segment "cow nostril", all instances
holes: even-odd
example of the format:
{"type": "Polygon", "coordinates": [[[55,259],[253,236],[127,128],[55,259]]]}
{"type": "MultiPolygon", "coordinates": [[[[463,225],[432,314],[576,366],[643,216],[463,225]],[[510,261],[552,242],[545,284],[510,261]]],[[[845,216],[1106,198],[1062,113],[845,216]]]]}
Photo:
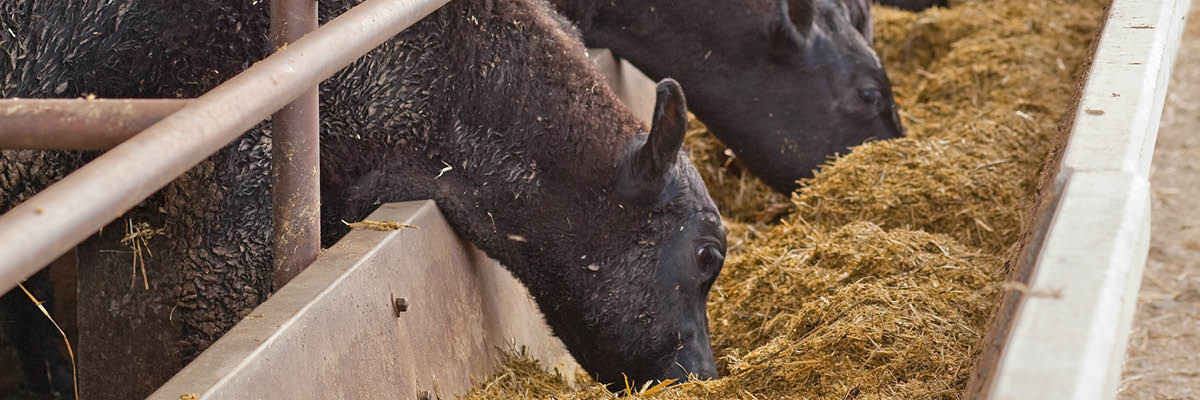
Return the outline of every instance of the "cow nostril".
{"type": "Polygon", "coordinates": [[[695,362],[688,362],[684,360],[679,360],[662,379],[675,379],[677,383],[685,383],[691,379],[702,380],[710,380],[720,378],[719,374],[714,363],[701,361],[695,362]]]}
{"type": "Polygon", "coordinates": [[[715,365],[705,365],[705,366],[694,373],[694,374],[698,380],[708,380],[717,379],[720,377],[715,365]]]}
{"type": "Polygon", "coordinates": [[[688,381],[689,379],[708,380],[719,378],[714,358],[706,342],[704,347],[694,346],[687,346],[676,356],[676,360],[662,379],[675,379],[680,383],[688,381]]]}

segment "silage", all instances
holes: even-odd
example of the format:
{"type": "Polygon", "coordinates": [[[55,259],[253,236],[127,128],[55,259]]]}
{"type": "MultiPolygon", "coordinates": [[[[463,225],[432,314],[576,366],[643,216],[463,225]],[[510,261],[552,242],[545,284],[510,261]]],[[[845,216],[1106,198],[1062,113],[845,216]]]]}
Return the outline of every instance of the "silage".
{"type": "MultiPolygon", "coordinates": [[[[731,237],[727,265],[709,297],[710,326],[723,380],[688,383],[649,398],[810,399],[959,398],[974,364],[986,326],[1001,291],[1006,268],[1035,199],[1038,174],[1059,139],[1059,126],[1068,116],[1093,39],[1101,25],[1107,0],[976,0],[955,3],[955,8],[912,13],[875,7],[876,48],[889,69],[909,137],[865,144],[825,166],[785,203],[751,178],[697,122],[687,138],[691,154],[726,218],[731,237]]],[[[469,398],[608,398],[608,392],[595,384],[568,385],[519,357],[511,357],[504,372],[481,384],[469,398]]]]}

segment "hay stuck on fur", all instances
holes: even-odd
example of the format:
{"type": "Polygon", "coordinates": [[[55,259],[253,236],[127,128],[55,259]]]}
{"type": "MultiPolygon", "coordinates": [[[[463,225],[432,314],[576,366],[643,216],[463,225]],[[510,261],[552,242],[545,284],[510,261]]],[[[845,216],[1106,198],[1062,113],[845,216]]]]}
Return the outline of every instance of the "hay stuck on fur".
{"type": "Polygon", "coordinates": [[[145,222],[135,223],[131,220],[127,220],[125,236],[120,241],[120,243],[129,247],[132,254],[132,263],[133,267],[131,275],[131,288],[135,285],[137,272],[139,265],[141,270],[143,279],[144,290],[149,290],[148,277],[146,271],[146,257],[153,255],[148,244],[149,240],[157,236],[165,234],[165,229],[160,228],[156,229],[151,227],[150,224],[145,222]]]}
{"type": "MultiPolygon", "coordinates": [[[[1061,124],[1071,110],[1079,76],[1085,70],[1091,43],[1102,23],[1108,0],[1041,0],[1034,2],[978,0],[953,2],[954,8],[913,13],[875,7],[876,48],[889,69],[909,138],[865,144],[825,166],[785,203],[748,175],[698,123],[687,136],[689,151],[726,219],[730,247],[725,269],[709,296],[710,328],[722,380],[682,384],[651,396],[634,395],[629,398],[708,399],[953,399],[961,397],[999,294],[1009,288],[1003,283],[1007,266],[1034,203],[1038,174],[1056,145],[1061,124]]],[[[508,355],[501,372],[479,385],[468,398],[612,399],[608,391],[583,378],[577,386],[567,385],[519,354],[508,355]]]]}

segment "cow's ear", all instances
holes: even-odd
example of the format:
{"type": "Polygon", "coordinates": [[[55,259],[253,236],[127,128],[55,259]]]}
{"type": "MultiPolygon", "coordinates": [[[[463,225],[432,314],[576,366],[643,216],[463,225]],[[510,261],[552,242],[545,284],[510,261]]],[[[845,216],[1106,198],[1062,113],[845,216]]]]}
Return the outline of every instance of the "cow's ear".
{"type": "Polygon", "coordinates": [[[657,84],[657,97],[652,120],[651,131],[643,138],[637,138],[624,161],[617,189],[628,198],[642,200],[654,199],[663,189],[667,174],[678,159],[687,127],[687,111],[686,102],[682,89],[678,83],[668,77],[657,84]]]}
{"type": "Polygon", "coordinates": [[[868,44],[872,43],[873,26],[871,17],[869,0],[855,0],[857,1],[843,2],[844,6],[848,8],[851,22],[857,31],[861,34],[868,44]]]}
{"type": "Polygon", "coordinates": [[[813,0],[776,0],[776,11],[770,23],[770,39],[773,52],[778,56],[782,56],[794,53],[803,47],[804,37],[812,27],[815,10],[813,0]]]}

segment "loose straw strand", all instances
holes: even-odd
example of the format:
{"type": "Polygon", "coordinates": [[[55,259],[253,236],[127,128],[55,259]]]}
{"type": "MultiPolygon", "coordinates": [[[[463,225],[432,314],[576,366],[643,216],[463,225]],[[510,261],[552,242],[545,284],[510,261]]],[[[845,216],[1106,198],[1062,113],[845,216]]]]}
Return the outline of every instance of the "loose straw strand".
{"type": "Polygon", "coordinates": [[[73,385],[74,393],[74,398],[78,400],[79,398],[76,366],[75,361],[75,356],[67,335],[65,333],[42,304],[33,294],[24,287],[22,283],[18,282],[18,285],[21,289],[50,321],[59,332],[63,339],[70,357],[72,368],[73,385]]]}

